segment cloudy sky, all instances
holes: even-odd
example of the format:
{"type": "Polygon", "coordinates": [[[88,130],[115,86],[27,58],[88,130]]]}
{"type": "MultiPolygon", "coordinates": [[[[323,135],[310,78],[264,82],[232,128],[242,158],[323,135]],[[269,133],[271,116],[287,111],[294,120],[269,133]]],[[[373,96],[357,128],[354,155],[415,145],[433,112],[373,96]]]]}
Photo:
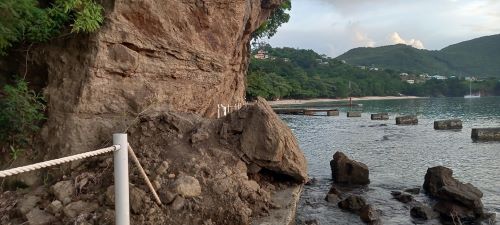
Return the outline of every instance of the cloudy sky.
{"type": "Polygon", "coordinates": [[[276,47],[291,47],[311,49],[334,58],[352,48],[359,47],[373,47],[399,43],[403,43],[419,48],[438,50],[452,44],[482,36],[500,33],[500,0],[346,0],[292,0],[291,20],[278,29],[278,33],[267,42],[276,47]]]}

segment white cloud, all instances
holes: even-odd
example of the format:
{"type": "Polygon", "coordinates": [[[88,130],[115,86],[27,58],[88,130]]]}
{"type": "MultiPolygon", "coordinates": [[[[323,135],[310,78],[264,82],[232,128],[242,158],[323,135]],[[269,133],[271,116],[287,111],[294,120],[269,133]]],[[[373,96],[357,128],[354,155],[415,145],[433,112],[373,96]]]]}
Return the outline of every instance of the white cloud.
{"type": "Polygon", "coordinates": [[[398,32],[395,32],[390,35],[390,40],[392,44],[403,44],[411,46],[418,49],[425,49],[424,45],[421,40],[413,39],[406,40],[401,37],[398,32]]]}
{"type": "Polygon", "coordinates": [[[365,47],[375,47],[376,42],[369,38],[367,34],[360,31],[355,31],[354,38],[357,44],[363,45],[365,47]]]}
{"type": "Polygon", "coordinates": [[[380,46],[388,44],[403,43],[419,48],[438,50],[455,43],[487,35],[500,34],[500,0],[425,0],[413,1],[391,0],[292,0],[291,21],[279,28],[277,35],[268,41],[274,46],[285,46],[310,49],[333,56],[339,55],[353,48],[365,46],[380,46]],[[391,40],[397,30],[396,41],[391,40]],[[358,26],[349,26],[353,24],[358,26]]]}
{"type": "Polygon", "coordinates": [[[367,33],[363,30],[359,22],[349,22],[346,27],[346,31],[351,34],[351,40],[355,46],[371,47],[375,47],[376,43],[373,39],[369,37],[367,33]]]}

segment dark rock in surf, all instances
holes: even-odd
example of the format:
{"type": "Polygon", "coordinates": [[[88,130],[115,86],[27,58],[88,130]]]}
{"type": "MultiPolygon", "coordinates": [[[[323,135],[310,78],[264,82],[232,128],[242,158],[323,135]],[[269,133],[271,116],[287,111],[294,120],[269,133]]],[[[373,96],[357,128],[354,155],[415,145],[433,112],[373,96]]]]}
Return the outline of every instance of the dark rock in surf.
{"type": "Polygon", "coordinates": [[[438,203],[434,206],[434,210],[440,213],[442,218],[447,219],[453,219],[457,218],[463,221],[469,221],[481,218],[484,213],[483,209],[483,205],[481,201],[483,194],[480,190],[469,183],[465,184],[453,178],[453,171],[447,167],[438,166],[437,167],[429,168],[425,176],[425,181],[423,187],[427,194],[432,197],[438,199],[438,203]]]}
{"type": "Polygon", "coordinates": [[[357,213],[364,207],[366,206],[366,201],[363,197],[356,195],[351,195],[346,198],[338,203],[339,208],[349,211],[357,213]]]}
{"type": "Polygon", "coordinates": [[[333,160],[330,161],[330,164],[332,173],[332,177],[335,183],[343,184],[356,185],[365,185],[370,183],[369,176],[369,172],[368,168],[365,164],[349,159],[344,153],[340,152],[336,152],[333,156],[333,160]]]}

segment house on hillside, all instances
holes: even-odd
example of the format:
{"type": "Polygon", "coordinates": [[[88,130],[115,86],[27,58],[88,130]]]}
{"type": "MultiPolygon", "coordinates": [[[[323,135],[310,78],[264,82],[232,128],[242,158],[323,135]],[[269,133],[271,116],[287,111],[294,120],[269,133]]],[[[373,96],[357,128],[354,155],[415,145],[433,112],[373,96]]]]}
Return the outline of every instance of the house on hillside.
{"type": "Polygon", "coordinates": [[[424,82],[425,84],[425,81],[429,80],[432,78],[428,75],[430,74],[424,73],[420,74],[418,76],[419,79],[417,80],[420,80],[424,82]]]}
{"type": "Polygon", "coordinates": [[[407,80],[405,81],[409,84],[415,84],[415,80],[407,80]]]}
{"type": "Polygon", "coordinates": [[[431,76],[432,79],[441,80],[446,80],[447,78],[447,77],[439,75],[435,75],[431,76]]]}
{"type": "Polygon", "coordinates": [[[257,53],[257,54],[254,55],[254,58],[263,60],[264,59],[268,59],[269,57],[268,52],[263,50],[259,50],[257,53]]]}
{"type": "Polygon", "coordinates": [[[330,64],[326,61],[323,61],[323,59],[316,59],[317,63],[321,65],[327,65],[330,64]]]}

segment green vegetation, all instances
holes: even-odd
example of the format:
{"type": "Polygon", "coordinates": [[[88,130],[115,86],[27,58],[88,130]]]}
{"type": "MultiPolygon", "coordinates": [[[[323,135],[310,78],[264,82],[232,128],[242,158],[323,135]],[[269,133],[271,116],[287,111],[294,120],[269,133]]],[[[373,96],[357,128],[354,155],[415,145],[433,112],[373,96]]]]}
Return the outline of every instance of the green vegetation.
{"type": "Polygon", "coordinates": [[[290,18],[290,16],[287,12],[292,9],[291,8],[291,0],[284,0],[282,4],[271,14],[270,18],[263,23],[252,35],[253,39],[258,39],[266,37],[269,38],[273,36],[277,31],[278,28],[283,24],[288,22],[290,18]]]}
{"type": "Polygon", "coordinates": [[[93,0],[57,0],[51,2],[48,6],[43,3],[47,1],[37,0],[2,0],[0,4],[0,40],[0,54],[5,55],[8,48],[13,47],[15,44],[24,42],[31,43],[44,42],[49,40],[59,34],[64,27],[71,26],[71,32],[92,32],[97,30],[103,22],[103,8],[93,0]]]}
{"type": "Polygon", "coordinates": [[[389,70],[385,71],[373,71],[365,70],[345,64],[335,59],[320,55],[311,50],[305,50],[289,48],[273,48],[268,45],[258,48],[268,52],[270,59],[262,60],[253,58],[250,65],[247,79],[248,83],[247,94],[247,98],[254,98],[260,96],[268,99],[285,98],[315,98],[319,97],[330,98],[353,96],[382,95],[398,95],[405,85],[400,79],[398,74],[394,71],[389,70]]]}
{"type": "Polygon", "coordinates": [[[13,159],[17,158],[20,153],[22,148],[29,144],[33,134],[40,129],[39,124],[45,119],[44,114],[45,107],[43,97],[29,89],[26,81],[20,79],[16,81],[15,85],[5,85],[0,93],[1,96],[0,101],[0,144],[2,152],[8,151],[13,159]]]}
{"type": "MultiPolygon", "coordinates": [[[[70,33],[93,32],[99,29],[104,19],[102,6],[91,0],[0,0],[0,55],[7,55],[11,49],[48,41],[58,36],[70,33]]],[[[2,76],[2,83],[7,83],[0,92],[0,153],[9,153],[14,161],[31,142],[33,136],[40,128],[40,124],[44,119],[44,113],[45,107],[43,99],[40,95],[29,89],[26,81],[22,79],[14,81],[2,76]]]]}
{"type": "Polygon", "coordinates": [[[450,46],[438,51],[419,50],[406,45],[401,45],[386,46],[374,48],[359,48],[353,49],[338,57],[339,60],[346,60],[348,64],[357,65],[374,66],[382,68],[404,71],[405,72],[437,74],[444,75],[488,77],[500,77],[500,39],[500,35],[494,35],[479,38],[450,46]]]}
{"type": "MultiPolygon", "coordinates": [[[[253,51],[252,55],[257,54],[258,50],[267,52],[268,59],[258,59],[252,57],[247,77],[247,98],[252,99],[259,96],[269,99],[276,99],[289,98],[296,99],[319,98],[344,98],[350,96],[396,96],[400,94],[422,96],[439,96],[462,97],[469,92],[469,82],[462,79],[436,80],[432,79],[422,83],[410,84],[401,80],[400,71],[392,70],[377,70],[373,68],[362,68],[346,64],[338,60],[327,57],[310,50],[287,48],[273,48],[269,45],[263,45],[253,51]]],[[[500,82],[496,79],[491,78],[480,82],[474,82],[472,86],[473,92],[479,91],[484,95],[500,95],[500,82]]]]}

